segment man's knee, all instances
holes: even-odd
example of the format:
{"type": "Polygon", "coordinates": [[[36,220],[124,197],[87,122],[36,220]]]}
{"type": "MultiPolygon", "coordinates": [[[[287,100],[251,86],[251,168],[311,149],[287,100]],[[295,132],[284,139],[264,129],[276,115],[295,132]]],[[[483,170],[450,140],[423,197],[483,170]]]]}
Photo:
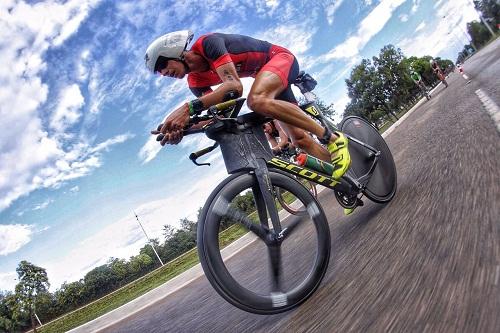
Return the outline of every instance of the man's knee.
{"type": "Polygon", "coordinates": [[[267,105],[270,101],[272,99],[265,95],[261,94],[249,94],[247,100],[247,104],[250,109],[251,110],[258,113],[264,113],[267,108],[267,105]]]}

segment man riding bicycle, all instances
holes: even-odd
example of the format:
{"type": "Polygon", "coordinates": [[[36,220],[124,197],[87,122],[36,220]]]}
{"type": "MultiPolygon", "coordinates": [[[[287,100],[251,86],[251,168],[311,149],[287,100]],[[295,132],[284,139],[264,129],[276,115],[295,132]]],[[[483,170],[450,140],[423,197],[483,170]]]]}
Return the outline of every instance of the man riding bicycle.
{"type": "Polygon", "coordinates": [[[340,132],[332,133],[304,114],[299,107],[291,89],[291,85],[299,74],[299,67],[295,56],[285,48],[246,36],[233,34],[211,33],[201,36],[195,41],[190,50],[186,49],[193,36],[192,31],[185,30],[166,34],[153,41],[146,50],[145,63],[150,72],[181,79],[188,73],[188,85],[197,98],[184,104],[169,114],[159,130],[150,131],[155,135],[164,134],[161,144],[177,144],[182,140],[183,130],[188,123],[190,117],[228,98],[241,97],[243,88],[239,77],[254,77],[255,80],[248,95],[247,104],[252,111],[278,120],[290,136],[294,145],[325,161],[331,160],[335,168],[332,176],[338,180],[350,166],[350,158],[347,146],[347,138],[340,132]],[[322,143],[326,144],[327,149],[315,142],[307,132],[316,135],[322,143]],[[221,85],[213,91],[211,87],[218,84],[221,85]]]}
{"type": "Polygon", "coordinates": [[[410,76],[413,81],[420,89],[429,100],[431,96],[428,93],[427,88],[425,84],[422,79],[421,75],[415,70],[412,68],[410,68],[410,76]]]}

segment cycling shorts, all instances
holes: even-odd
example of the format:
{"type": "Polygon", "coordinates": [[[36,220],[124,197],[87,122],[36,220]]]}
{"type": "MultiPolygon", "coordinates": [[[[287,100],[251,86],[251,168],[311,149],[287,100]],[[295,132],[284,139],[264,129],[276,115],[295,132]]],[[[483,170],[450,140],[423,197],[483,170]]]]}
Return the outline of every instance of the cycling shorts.
{"type": "Polygon", "coordinates": [[[299,72],[299,66],[295,57],[291,52],[284,48],[273,44],[269,51],[269,60],[259,72],[266,71],[271,72],[279,76],[283,86],[285,89],[275,99],[287,101],[296,104],[298,103],[292,91],[291,86],[298,76],[299,72]]]}
{"type": "Polygon", "coordinates": [[[295,57],[291,52],[284,48],[273,44],[269,51],[269,60],[263,67],[260,71],[268,71],[273,73],[279,76],[281,80],[284,88],[293,83],[297,77],[299,72],[299,68],[298,63],[295,57]]]}

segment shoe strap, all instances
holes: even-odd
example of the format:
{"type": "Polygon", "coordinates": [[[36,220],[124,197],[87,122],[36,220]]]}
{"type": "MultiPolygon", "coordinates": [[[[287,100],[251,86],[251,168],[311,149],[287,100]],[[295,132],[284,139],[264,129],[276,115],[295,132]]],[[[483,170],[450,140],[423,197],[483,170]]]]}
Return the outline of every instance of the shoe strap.
{"type": "Polygon", "coordinates": [[[325,133],[324,131],[323,137],[317,139],[323,144],[328,144],[330,141],[332,134],[328,127],[325,127],[325,133]]]}

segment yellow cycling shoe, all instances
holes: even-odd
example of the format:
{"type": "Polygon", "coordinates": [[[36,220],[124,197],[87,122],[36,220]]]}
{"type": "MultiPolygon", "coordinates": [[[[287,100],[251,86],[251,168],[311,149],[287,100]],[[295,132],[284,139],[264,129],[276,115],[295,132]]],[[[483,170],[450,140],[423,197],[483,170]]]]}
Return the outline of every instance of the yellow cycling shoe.
{"type": "Polygon", "coordinates": [[[338,179],[345,174],[348,169],[350,165],[351,161],[350,155],[348,149],[348,140],[343,133],[339,132],[334,132],[338,137],[335,141],[327,144],[327,148],[331,155],[331,162],[334,167],[334,170],[332,175],[334,179],[338,179]]]}
{"type": "Polygon", "coordinates": [[[352,208],[344,208],[344,215],[348,216],[349,215],[353,213],[356,207],[352,208]]]}

